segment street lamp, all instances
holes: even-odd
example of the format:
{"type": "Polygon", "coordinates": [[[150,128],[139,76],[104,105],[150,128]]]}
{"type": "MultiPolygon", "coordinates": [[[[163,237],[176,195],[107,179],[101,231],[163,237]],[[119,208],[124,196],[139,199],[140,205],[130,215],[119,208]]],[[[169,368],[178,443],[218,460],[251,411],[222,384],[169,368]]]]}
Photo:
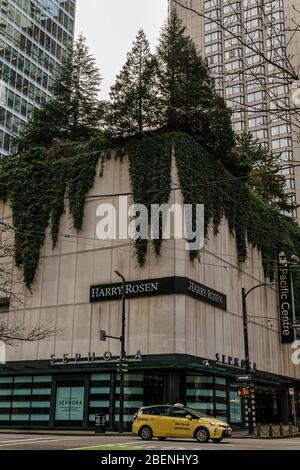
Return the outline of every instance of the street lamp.
{"type": "MultiPolygon", "coordinates": [[[[244,342],[245,356],[245,369],[246,375],[250,375],[250,363],[249,350],[248,327],[248,323],[247,310],[246,299],[249,294],[256,289],[260,287],[273,285],[269,283],[264,283],[257,285],[247,291],[242,287],[242,297],[243,319],[244,342]]],[[[248,426],[249,434],[253,434],[254,430],[253,419],[252,398],[250,394],[248,404],[249,402],[248,411],[248,426]]]]}
{"type": "Polygon", "coordinates": [[[120,361],[120,371],[119,369],[120,377],[120,382],[119,405],[119,433],[123,433],[124,423],[124,377],[123,362],[126,358],[125,343],[125,336],[126,322],[125,309],[126,287],[126,281],[123,275],[118,271],[114,273],[122,279],[122,325],[120,341],[121,342],[120,361]]]}

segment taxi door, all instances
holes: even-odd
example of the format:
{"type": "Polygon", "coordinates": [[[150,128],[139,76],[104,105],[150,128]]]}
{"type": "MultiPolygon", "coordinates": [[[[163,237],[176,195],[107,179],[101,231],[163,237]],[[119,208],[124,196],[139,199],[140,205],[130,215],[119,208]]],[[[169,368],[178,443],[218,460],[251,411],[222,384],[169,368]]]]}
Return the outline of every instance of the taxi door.
{"type": "Polygon", "coordinates": [[[151,410],[151,414],[149,417],[149,424],[153,431],[154,436],[169,437],[171,429],[172,418],[170,415],[170,406],[160,406],[151,410]]]}
{"type": "Polygon", "coordinates": [[[172,411],[171,428],[170,433],[170,437],[193,437],[194,425],[193,420],[185,417],[188,416],[187,411],[180,409],[173,408],[172,411]]]}

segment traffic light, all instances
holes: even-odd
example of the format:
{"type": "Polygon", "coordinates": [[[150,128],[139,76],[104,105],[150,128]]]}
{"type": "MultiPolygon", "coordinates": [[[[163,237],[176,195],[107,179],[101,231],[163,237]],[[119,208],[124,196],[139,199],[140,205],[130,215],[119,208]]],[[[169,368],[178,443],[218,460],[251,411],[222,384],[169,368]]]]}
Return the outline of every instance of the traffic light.
{"type": "Polygon", "coordinates": [[[238,389],[237,393],[239,397],[250,397],[250,387],[246,386],[248,387],[242,387],[238,388],[238,389]]]}

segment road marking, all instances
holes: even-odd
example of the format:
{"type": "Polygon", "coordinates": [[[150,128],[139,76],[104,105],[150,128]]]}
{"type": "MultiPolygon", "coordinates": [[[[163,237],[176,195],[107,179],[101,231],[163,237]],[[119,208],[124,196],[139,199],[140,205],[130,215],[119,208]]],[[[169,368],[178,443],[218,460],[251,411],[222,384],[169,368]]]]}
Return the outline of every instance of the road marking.
{"type": "Polygon", "coordinates": [[[17,445],[21,444],[22,445],[28,444],[29,445],[39,443],[55,442],[63,440],[83,439],[81,438],[83,437],[61,437],[58,439],[56,438],[54,439],[50,437],[46,437],[44,438],[35,438],[23,440],[19,439],[17,439],[14,441],[9,441],[5,443],[1,443],[0,446],[1,447],[17,445]]]}
{"type": "Polygon", "coordinates": [[[127,445],[138,444],[136,443],[140,444],[142,443],[141,440],[137,440],[139,441],[134,441],[118,443],[109,443],[93,445],[94,446],[87,445],[83,447],[77,448],[71,448],[66,450],[79,450],[85,448],[90,448],[88,449],[103,447],[111,447],[109,446],[118,447],[122,447],[127,445]]]}

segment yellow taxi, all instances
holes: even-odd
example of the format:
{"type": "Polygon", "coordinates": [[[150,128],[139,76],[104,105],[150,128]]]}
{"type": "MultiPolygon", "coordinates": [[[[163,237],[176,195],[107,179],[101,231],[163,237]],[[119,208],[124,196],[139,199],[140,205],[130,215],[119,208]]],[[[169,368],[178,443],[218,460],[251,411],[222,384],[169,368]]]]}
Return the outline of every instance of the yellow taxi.
{"type": "Polygon", "coordinates": [[[144,440],[150,440],[154,437],[164,441],[167,437],[178,438],[193,438],[202,443],[208,442],[210,439],[214,442],[221,442],[223,439],[232,435],[232,430],[227,423],[219,419],[205,415],[200,412],[193,410],[183,406],[160,405],[160,406],[141,407],[134,416],[132,432],[140,437],[144,440]]]}

